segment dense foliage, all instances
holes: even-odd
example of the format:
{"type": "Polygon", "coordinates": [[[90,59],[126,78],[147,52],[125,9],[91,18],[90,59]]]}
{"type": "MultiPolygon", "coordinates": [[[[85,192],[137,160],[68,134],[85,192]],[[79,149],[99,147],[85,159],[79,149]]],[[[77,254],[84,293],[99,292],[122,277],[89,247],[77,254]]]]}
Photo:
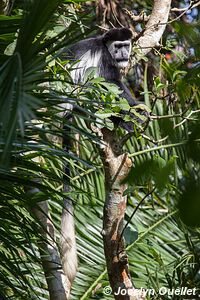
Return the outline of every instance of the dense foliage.
{"type": "MultiPolygon", "coordinates": [[[[79,260],[79,269],[72,291],[72,299],[109,299],[113,297],[104,294],[103,288],[108,285],[101,234],[104,196],[104,172],[99,153],[99,138],[92,129],[92,125],[114,127],[109,117],[119,115],[121,109],[127,108],[127,103],[122,98],[117,104],[113,102],[119,91],[115,86],[107,84],[100,78],[92,78],[92,71],[87,75],[86,82],[77,92],[71,82],[67,62],[61,59],[60,50],[87,36],[98,32],[95,17],[95,7],[81,1],[34,0],[34,1],[16,1],[9,16],[0,15],[0,151],[0,207],[0,299],[48,299],[48,293],[39,254],[37,242],[41,239],[38,223],[31,210],[38,202],[48,200],[59,241],[60,216],[63,196],[63,164],[69,163],[72,171],[70,181],[72,189],[69,193],[75,204],[75,212],[79,260]],[[64,152],[59,141],[64,132],[71,140],[78,135],[74,152],[64,152]],[[76,108],[74,112],[74,124],[63,118],[63,105],[67,103],[73,103],[76,108]],[[61,126],[65,122],[65,132],[61,126]]],[[[149,108],[150,118],[144,127],[133,120],[134,133],[125,145],[125,149],[133,159],[134,165],[127,179],[128,207],[126,217],[127,223],[124,233],[133,281],[138,287],[153,288],[157,291],[162,285],[168,288],[179,287],[200,288],[200,146],[200,80],[199,13],[196,7],[185,12],[183,16],[175,12],[171,13],[171,20],[163,37],[162,44],[132,70],[128,76],[128,82],[133,93],[149,108]]],[[[151,1],[138,1],[126,1],[126,6],[137,14],[143,10],[149,15],[151,1]]],[[[178,8],[188,6],[187,1],[174,1],[178,8]]],[[[119,138],[125,134],[124,129],[118,128],[119,138]]],[[[143,23],[137,28],[142,31],[143,23]]]]}

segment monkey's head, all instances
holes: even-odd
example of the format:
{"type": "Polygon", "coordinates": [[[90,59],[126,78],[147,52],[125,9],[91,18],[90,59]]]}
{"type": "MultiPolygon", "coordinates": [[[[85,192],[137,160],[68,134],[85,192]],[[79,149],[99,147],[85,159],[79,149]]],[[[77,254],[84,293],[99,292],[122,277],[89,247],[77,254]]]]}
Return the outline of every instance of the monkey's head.
{"type": "Polygon", "coordinates": [[[125,68],[128,66],[131,50],[131,43],[132,33],[129,29],[125,28],[115,28],[117,29],[112,29],[105,33],[103,37],[103,42],[106,46],[113,60],[113,65],[120,69],[125,68]]]}

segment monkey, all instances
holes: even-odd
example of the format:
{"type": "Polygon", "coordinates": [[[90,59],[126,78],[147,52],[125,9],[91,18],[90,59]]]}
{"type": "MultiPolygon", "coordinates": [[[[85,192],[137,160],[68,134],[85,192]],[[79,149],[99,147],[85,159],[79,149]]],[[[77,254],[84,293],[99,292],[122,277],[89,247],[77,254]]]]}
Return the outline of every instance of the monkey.
{"type": "MultiPolygon", "coordinates": [[[[127,28],[114,28],[99,36],[88,38],[78,42],[71,46],[67,52],[67,56],[64,52],[63,54],[65,58],[75,62],[71,74],[72,79],[75,84],[79,84],[84,83],[84,78],[87,70],[93,66],[96,70],[96,76],[103,77],[107,82],[116,84],[122,92],[119,95],[120,98],[125,98],[130,106],[130,108],[139,104],[133,97],[130,91],[123,81],[123,70],[128,67],[132,48],[132,31],[127,28]]],[[[121,110],[120,115],[128,115],[142,125],[146,120],[142,116],[148,117],[148,112],[144,110],[140,106],[137,110],[139,114],[135,115],[128,111],[121,110]]],[[[121,117],[110,117],[116,127],[121,127],[129,132],[133,131],[133,123],[129,121],[125,122],[121,117]]]]}
{"type": "Polygon", "coordinates": [[[101,36],[93,37],[80,41],[73,45],[69,50],[71,54],[68,58],[77,62],[73,68],[71,75],[72,79],[75,84],[83,83],[85,74],[88,68],[96,67],[97,71],[97,76],[102,77],[108,82],[116,84],[122,91],[120,96],[126,98],[131,107],[137,104],[137,103],[133,98],[129,90],[126,85],[122,81],[122,77],[121,70],[126,68],[128,66],[131,52],[132,44],[131,46],[132,33],[130,29],[126,28],[116,28],[110,30],[101,36]]]}
{"type": "MultiPolygon", "coordinates": [[[[84,82],[84,78],[87,70],[92,67],[96,67],[96,75],[104,78],[107,82],[116,84],[122,92],[119,96],[126,99],[131,107],[138,104],[127,87],[122,80],[122,70],[128,66],[131,53],[132,44],[131,46],[132,33],[130,29],[126,28],[114,28],[102,35],[85,39],[74,44],[68,50],[64,49],[60,58],[74,62],[71,72],[71,76],[74,84],[80,84],[84,82]]],[[[65,207],[63,211],[62,226],[63,237],[62,239],[61,246],[63,255],[63,269],[70,281],[72,283],[76,274],[77,266],[76,246],[73,216],[73,210],[71,200],[65,201],[65,207]]],[[[118,125],[121,122],[125,129],[127,129],[123,121],[118,121],[118,125]]],[[[119,118],[115,118],[115,122],[119,118]]],[[[126,111],[121,113],[127,113],[126,111]]]]}

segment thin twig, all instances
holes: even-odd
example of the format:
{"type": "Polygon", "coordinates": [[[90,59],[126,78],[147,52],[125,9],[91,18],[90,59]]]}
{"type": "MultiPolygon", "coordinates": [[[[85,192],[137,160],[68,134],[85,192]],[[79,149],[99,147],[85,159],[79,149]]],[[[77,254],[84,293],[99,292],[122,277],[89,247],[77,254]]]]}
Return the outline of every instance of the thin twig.
{"type": "Polygon", "coordinates": [[[191,1],[189,6],[184,8],[174,8],[176,7],[172,8],[171,7],[171,11],[176,12],[187,11],[196,7],[200,5],[200,1],[199,1],[191,6],[191,3],[195,1],[191,1]]]}
{"type": "Polygon", "coordinates": [[[196,2],[198,3],[193,4],[194,1],[190,1],[190,3],[188,7],[186,8],[185,9],[181,14],[174,19],[170,20],[168,23],[168,24],[172,24],[171,23],[176,21],[178,20],[190,10],[194,8],[195,7],[199,6],[200,5],[200,1],[196,2]]]}
{"type": "Polygon", "coordinates": [[[145,139],[156,145],[161,143],[167,139],[168,137],[168,135],[161,139],[156,141],[157,140],[151,139],[151,138],[147,136],[142,133],[141,132],[141,136],[145,139]]]}
{"type": "Polygon", "coordinates": [[[138,15],[134,15],[134,13],[125,8],[123,9],[128,16],[134,21],[137,22],[147,22],[149,20],[149,16],[148,16],[143,12],[138,15]]]}
{"type": "MultiPolygon", "coordinates": [[[[191,115],[195,113],[199,113],[200,111],[200,110],[194,110],[196,111],[192,111],[187,115],[189,116],[184,117],[184,119],[179,123],[174,126],[174,128],[178,127],[185,123],[187,120],[191,120],[190,117],[191,115]]],[[[193,118],[192,120],[194,120],[193,118]]]]}
{"type": "MultiPolygon", "coordinates": [[[[184,115],[188,109],[187,110],[179,114],[161,115],[163,116],[161,116],[151,115],[150,118],[152,120],[168,119],[173,118],[177,118],[179,117],[184,119],[184,121],[189,120],[190,116],[194,113],[199,113],[200,111],[200,110],[196,110],[189,113],[188,116],[184,116],[184,115]]],[[[179,124],[175,125],[175,127],[179,126],[177,125],[179,124]]],[[[183,120],[182,122],[184,123],[183,120]]]]}

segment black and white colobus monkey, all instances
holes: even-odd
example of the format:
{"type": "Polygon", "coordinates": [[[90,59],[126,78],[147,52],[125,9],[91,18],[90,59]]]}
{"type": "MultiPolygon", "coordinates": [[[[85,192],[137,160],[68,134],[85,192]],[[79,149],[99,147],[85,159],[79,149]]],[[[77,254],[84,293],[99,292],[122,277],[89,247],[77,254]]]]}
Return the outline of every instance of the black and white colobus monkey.
{"type": "MultiPolygon", "coordinates": [[[[84,80],[84,76],[87,69],[93,67],[97,67],[97,76],[104,77],[106,81],[116,84],[122,91],[121,97],[124,97],[129,103],[132,106],[137,104],[130,92],[122,80],[121,70],[128,66],[131,50],[131,44],[132,32],[126,28],[120,28],[118,29],[112,29],[105,33],[104,35],[90,38],[83,40],[73,45],[67,53],[67,54],[63,52],[62,57],[73,60],[78,62],[73,67],[71,74],[71,76],[75,84],[82,83],[84,80]]],[[[73,206],[71,200],[67,199],[64,204],[66,208],[63,210],[62,227],[61,225],[63,234],[61,244],[63,256],[62,262],[64,271],[71,283],[76,275],[77,264],[76,249],[73,214],[73,206]]]]}
{"type": "Polygon", "coordinates": [[[131,106],[138,104],[133,98],[130,92],[126,86],[122,81],[122,77],[121,70],[127,67],[128,65],[131,52],[131,44],[132,32],[127,28],[115,28],[117,29],[112,29],[100,36],[89,38],[78,42],[70,48],[71,58],[78,62],[73,66],[74,70],[70,73],[75,84],[80,83],[84,81],[84,76],[87,69],[91,67],[97,67],[97,76],[104,77],[107,81],[111,83],[115,83],[122,91],[121,97],[125,97],[131,106]]]}

